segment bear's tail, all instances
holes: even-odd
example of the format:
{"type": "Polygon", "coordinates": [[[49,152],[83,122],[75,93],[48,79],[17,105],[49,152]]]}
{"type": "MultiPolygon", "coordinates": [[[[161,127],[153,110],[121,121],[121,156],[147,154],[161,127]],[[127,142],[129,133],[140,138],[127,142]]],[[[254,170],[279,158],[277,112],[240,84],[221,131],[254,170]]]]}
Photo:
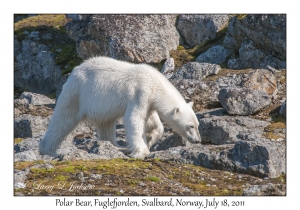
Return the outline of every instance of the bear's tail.
{"type": "Polygon", "coordinates": [[[43,155],[57,156],[56,151],[65,138],[75,127],[79,123],[80,119],[78,111],[79,109],[79,101],[77,93],[76,81],[75,83],[70,80],[74,79],[70,76],[69,80],[64,84],[63,89],[57,101],[56,106],[44,138],[40,141],[39,146],[40,154],[43,155]]]}

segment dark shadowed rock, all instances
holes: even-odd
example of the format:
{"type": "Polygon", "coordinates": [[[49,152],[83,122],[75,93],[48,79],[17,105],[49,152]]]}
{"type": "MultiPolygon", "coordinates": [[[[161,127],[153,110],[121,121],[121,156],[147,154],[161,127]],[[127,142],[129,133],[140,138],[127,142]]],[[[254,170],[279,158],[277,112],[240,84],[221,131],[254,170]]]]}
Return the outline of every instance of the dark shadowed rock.
{"type": "Polygon", "coordinates": [[[233,53],[233,50],[226,48],[221,45],[216,45],[210,48],[206,51],[198,56],[196,60],[198,62],[202,62],[216,64],[223,64],[226,60],[229,55],[233,53]]]}
{"type": "Polygon", "coordinates": [[[229,21],[230,17],[229,15],[213,15],[209,14],[201,15],[194,15],[190,14],[192,15],[179,15],[177,26],[178,29],[180,34],[187,44],[191,47],[192,47],[203,44],[203,43],[216,37],[218,32],[227,26],[229,21]]]}
{"type": "Polygon", "coordinates": [[[205,78],[210,75],[213,75],[218,74],[221,68],[219,65],[211,64],[207,63],[189,62],[181,67],[177,70],[173,77],[173,80],[182,79],[191,79],[200,80],[205,78]]]}
{"type": "Polygon", "coordinates": [[[164,135],[162,139],[158,140],[150,149],[150,151],[153,151],[166,150],[172,147],[183,146],[189,145],[189,143],[186,139],[182,138],[179,134],[175,133],[173,135],[169,135],[166,137],[165,137],[166,135],[164,135]]]}
{"type": "Polygon", "coordinates": [[[263,108],[267,106],[271,103],[271,99],[269,95],[263,92],[255,90],[248,88],[227,88],[220,90],[218,98],[223,107],[224,107],[229,114],[248,115],[255,113],[263,108]]]}
{"type": "Polygon", "coordinates": [[[286,101],[284,101],[280,108],[279,113],[281,116],[286,117],[286,101]]]}
{"type": "Polygon", "coordinates": [[[176,15],[104,15],[88,15],[72,16],[73,20],[67,24],[67,30],[70,36],[76,41],[78,54],[82,58],[87,58],[100,55],[115,58],[119,60],[123,60],[133,62],[159,63],[163,60],[169,58],[169,51],[176,49],[179,44],[179,35],[175,27],[176,15]]]}

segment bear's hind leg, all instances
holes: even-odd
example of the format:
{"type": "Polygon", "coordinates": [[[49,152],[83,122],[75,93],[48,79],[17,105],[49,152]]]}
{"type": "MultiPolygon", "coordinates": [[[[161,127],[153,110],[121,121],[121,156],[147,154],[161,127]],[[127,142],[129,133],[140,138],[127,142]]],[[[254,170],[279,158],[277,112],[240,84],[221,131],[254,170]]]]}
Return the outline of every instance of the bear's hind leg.
{"type": "Polygon", "coordinates": [[[146,137],[148,144],[149,149],[162,137],[163,133],[164,130],[163,125],[156,111],[153,111],[148,118],[146,122],[146,137]]]}

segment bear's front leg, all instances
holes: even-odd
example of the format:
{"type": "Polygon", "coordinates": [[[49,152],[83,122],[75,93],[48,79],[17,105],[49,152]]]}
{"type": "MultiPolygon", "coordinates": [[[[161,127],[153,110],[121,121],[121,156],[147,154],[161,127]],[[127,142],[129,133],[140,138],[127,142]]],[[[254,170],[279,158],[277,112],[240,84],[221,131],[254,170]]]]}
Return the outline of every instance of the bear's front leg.
{"type": "Polygon", "coordinates": [[[124,124],[126,136],[126,140],[128,144],[128,148],[130,152],[129,156],[136,158],[139,158],[144,159],[148,154],[149,156],[150,152],[147,145],[145,131],[145,119],[146,113],[144,113],[136,107],[127,111],[124,117],[124,124]]]}

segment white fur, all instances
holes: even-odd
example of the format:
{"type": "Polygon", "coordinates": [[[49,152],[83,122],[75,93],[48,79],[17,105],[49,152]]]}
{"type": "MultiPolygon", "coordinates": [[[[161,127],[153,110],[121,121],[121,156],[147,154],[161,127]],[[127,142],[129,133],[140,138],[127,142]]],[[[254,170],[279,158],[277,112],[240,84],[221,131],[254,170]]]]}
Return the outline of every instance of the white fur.
{"type": "Polygon", "coordinates": [[[148,65],[144,64],[133,64],[104,57],[96,57],[85,61],[79,66],[74,69],[64,86],[60,96],[57,101],[56,107],[44,138],[40,142],[40,150],[41,154],[56,155],[56,150],[64,139],[80,121],[87,120],[94,124],[99,134],[99,138],[105,140],[110,140],[114,145],[118,145],[115,132],[117,119],[123,117],[128,147],[132,157],[143,158],[150,153],[147,145],[146,132],[150,133],[149,142],[151,142],[151,138],[157,140],[157,136],[161,135],[162,126],[157,114],[178,133],[191,142],[200,142],[200,136],[198,130],[198,121],[192,109],[192,104],[187,104],[181,95],[171,83],[160,73],[155,69],[148,65]],[[157,134],[151,132],[157,130],[157,134]]]}
{"type": "Polygon", "coordinates": [[[155,143],[162,137],[164,129],[159,117],[156,111],[152,111],[147,121],[146,122],[146,128],[145,130],[146,134],[146,138],[148,145],[149,150],[154,143],[155,143]]]}

